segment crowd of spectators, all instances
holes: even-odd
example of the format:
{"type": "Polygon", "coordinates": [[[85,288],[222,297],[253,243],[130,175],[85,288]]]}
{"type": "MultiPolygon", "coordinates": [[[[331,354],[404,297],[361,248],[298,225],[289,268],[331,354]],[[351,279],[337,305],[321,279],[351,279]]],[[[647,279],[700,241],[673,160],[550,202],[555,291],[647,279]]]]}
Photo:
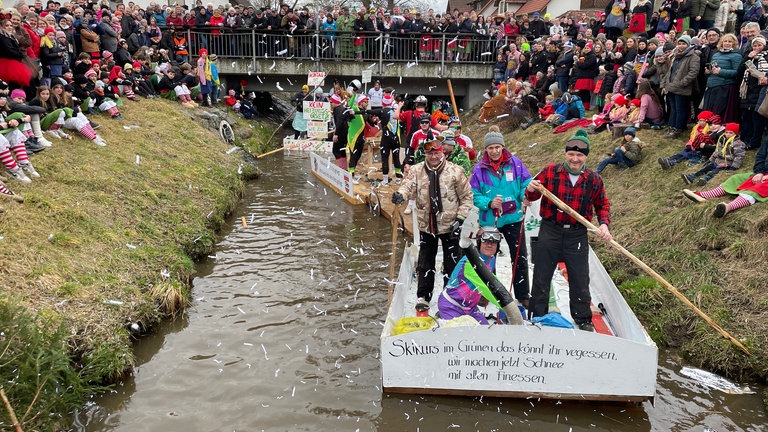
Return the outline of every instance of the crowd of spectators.
{"type": "MultiPolygon", "coordinates": [[[[685,144],[689,163],[717,163],[715,156],[739,161],[733,138],[720,139],[731,123],[740,123],[737,140],[747,149],[759,148],[763,140],[768,105],[761,109],[768,88],[765,21],[767,15],[759,0],[664,0],[656,11],[648,0],[640,0],[632,6],[625,0],[611,0],[605,10],[590,16],[582,12],[561,17],[533,13],[530,17],[504,13],[486,18],[474,11],[439,12],[375,8],[360,11],[339,6],[315,10],[304,7],[295,10],[284,4],[275,9],[237,6],[163,6],[152,2],[145,10],[131,2],[112,6],[108,3],[39,1],[30,6],[22,0],[0,15],[0,78],[9,84],[8,91],[21,88],[31,99],[46,87],[57,102],[41,112],[28,114],[37,144],[47,144],[32,118],[41,115],[44,133],[71,119],[102,111],[120,120],[120,101],[165,96],[178,99],[188,107],[218,103],[220,83],[216,66],[217,54],[232,56],[251,48],[265,55],[310,57],[319,50],[323,56],[362,60],[372,53],[402,60],[486,61],[493,64],[494,85],[487,91],[488,106],[484,107],[481,120],[500,115],[516,116],[524,128],[541,121],[556,127],[557,133],[580,125],[595,133],[615,127],[666,129],[666,138],[678,139],[702,113],[709,113],[706,129],[694,128],[685,144]],[[254,32],[260,37],[254,49],[250,38],[234,36],[254,32]],[[57,109],[76,108],[61,119],[57,109]]],[[[420,120],[397,103],[401,128],[406,129],[405,144],[409,144],[420,120]]],[[[362,106],[358,97],[341,99],[342,105],[365,116],[380,103],[377,93],[362,106]]],[[[224,98],[228,104],[249,107],[248,95],[243,84],[229,88],[224,98]]],[[[731,162],[698,176],[700,182],[723,170],[738,168],[731,162]]],[[[431,127],[438,133],[449,126],[430,116],[431,127]]],[[[677,156],[659,161],[663,168],[672,168],[677,156]]],[[[100,145],[95,133],[81,132],[100,145]]],[[[390,111],[374,117],[395,118],[390,111]]]]}

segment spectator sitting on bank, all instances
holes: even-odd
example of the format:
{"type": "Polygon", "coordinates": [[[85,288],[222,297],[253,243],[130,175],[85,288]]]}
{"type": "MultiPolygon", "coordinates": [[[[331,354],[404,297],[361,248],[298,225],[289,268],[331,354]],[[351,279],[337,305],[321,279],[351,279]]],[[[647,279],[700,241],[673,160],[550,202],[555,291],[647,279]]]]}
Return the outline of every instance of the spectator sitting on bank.
{"type": "Polygon", "coordinates": [[[132,63],[126,63],[123,69],[127,79],[132,82],[134,91],[141,96],[147,98],[153,98],[157,97],[157,93],[152,85],[146,80],[142,74],[142,66],[140,62],[136,61],[132,63]]]}
{"type": "Polygon", "coordinates": [[[614,93],[613,102],[609,115],[609,121],[611,125],[615,125],[622,124],[626,122],[626,118],[630,111],[628,105],[629,101],[620,93],[614,93]]]}
{"type": "Polygon", "coordinates": [[[704,185],[721,171],[728,170],[735,170],[740,168],[746,153],[746,144],[738,138],[739,126],[737,123],[728,123],[725,127],[724,133],[719,138],[714,153],[710,156],[709,161],[706,165],[695,173],[685,174],[681,174],[684,181],[688,184],[692,184],[699,178],[696,184],[700,186],[704,185]]]}
{"type": "Polygon", "coordinates": [[[636,129],[640,127],[640,120],[639,122],[640,114],[640,107],[641,103],[640,99],[630,99],[628,105],[628,112],[624,122],[627,124],[634,124],[636,129]]]}
{"type": "MultiPolygon", "coordinates": [[[[718,140],[723,136],[725,129],[720,116],[714,113],[707,122],[709,127],[708,133],[702,137],[702,142],[699,148],[703,160],[706,161],[711,157],[715,150],[718,140]]],[[[692,159],[688,161],[690,165],[698,164],[699,161],[692,159]]]]}
{"type": "Polygon", "coordinates": [[[652,129],[660,129],[663,122],[664,112],[661,101],[648,80],[642,79],[638,85],[638,90],[636,96],[640,103],[639,105],[640,109],[638,115],[637,121],[633,123],[637,129],[642,123],[649,123],[652,129]]]}
{"type": "Polygon", "coordinates": [[[99,80],[95,84],[93,92],[90,96],[94,103],[102,112],[106,112],[115,120],[123,120],[124,118],[119,111],[116,102],[117,98],[115,94],[107,92],[107,86],[103,81],[99,80]]]}
{"type": "Polygon", "coordinates": [[[191,93],[186,80],[183,79],[188,76],[178,69],[173,67],[166,75],[166,78],[170,81],[171,85],[176,84],[172,87],[182,106],[189,108],[195,108],[199,106],[199,104],[191,99],[191,93]]]}
{"type": "Polygon", "coordinates": [[[227,107],[232,107],[235,112],[239,112],[239,108],[240,108],[234,89],[229,89],[227,95],[223,99],[227,107]]]}
{"type": "Polygon", "coordinates": [[[615,148],[613,153],[609,154],[607,158],[603,159],[598,165],[596,172],[601,173],[609,164],[616,165],[619,170],[623,170],[634,166],[640,162],[642,149],[643,145],[636,136],[636,129],[633,127],[628,127],[625,130],[619,146],[615,148]]]}
{"type": "Polygon", "coordinates": [[[697,116],[698,122],[691,132],[690,139],[687,141],[684,149],[678,153],[670,157],[657,159],[660,166],[665,170],[669,169],[676,164],[684,160],[697,159],[701,158],[700,148],[706,135],[707,139],[709,130],[707,122],[713,113],[709,111],[703,111],[697,116]]]}
{"type": "Polygon", "coordinates": [[[723,202],[717,203],[712,216],[720,218],[740,208],[747,207],[756,203],[768,200],[768,142],[764,142],[757,153],[752,173],[745,173],[735,174],[715,189],[707,191],[694,192],[687,189],[683,190],[684,195],[695,202],[704,202],[708,199],[723,197],[729,194],[738,196],[732,201],[727,203],[723,202]]]}
{"type": "Polygon", "coordinates": [[[575,96],[567,92],[561,96],[560,100],[555,102],[555,115],[549,118],[546,123],[552,126],[557,126],[568,122],[574,120],[583,118],[585,114],[585,110],[581,100],[578,96],[575,96]]]}

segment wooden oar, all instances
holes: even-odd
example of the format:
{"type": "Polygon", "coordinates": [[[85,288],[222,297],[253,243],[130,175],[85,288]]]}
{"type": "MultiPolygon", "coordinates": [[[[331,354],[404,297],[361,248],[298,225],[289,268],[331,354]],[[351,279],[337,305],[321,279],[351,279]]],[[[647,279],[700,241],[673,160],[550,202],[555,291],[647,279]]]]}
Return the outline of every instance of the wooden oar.
{"type": "Polygon", "coordinates": [[[262,158],[264,157],[278,152],[284,150],[284,147],[280,147],[278,148],[265,153],[256,156],[256,159],[262,158]]]}
{"type": "Polygon", "coordinates": [[[400,220],[399,213],[399,206],[395,205],[391,215],[392,229],[392,243],[389,273],[389,280],[390,281],[388,288],[388,308],[391,303],[394,287],[394,279],[396,260],[397,240],[399,220],[400,220]]]}
{"type": "Polygon", "coordinates": [[[447,85],[449,92],[450,97],[453,110],[453,115],[457,118],[459,118],[459,110],[457,106],[456,105],[454,94],[452,86],[451,81],[450,79],[447,79],[447,85]]]}
{"type": "MultiPolygon", "coordinates": [[[[676,288],[667,281],[660,275],[613,239],[611,239],[610,244],[624,255],[629,258],[643,270],[650,275],[664,286],[710,325],[737,347],[747,354],[751,355],[750,351],[740,342],[721,327],[712,319],[695,305],[676,288]]],[[[570,215],[594,233],[600,233],[599,228],[593,224],[553,194],[542,185],[537,188],[542,194],[559,208],[570,215]]]]}

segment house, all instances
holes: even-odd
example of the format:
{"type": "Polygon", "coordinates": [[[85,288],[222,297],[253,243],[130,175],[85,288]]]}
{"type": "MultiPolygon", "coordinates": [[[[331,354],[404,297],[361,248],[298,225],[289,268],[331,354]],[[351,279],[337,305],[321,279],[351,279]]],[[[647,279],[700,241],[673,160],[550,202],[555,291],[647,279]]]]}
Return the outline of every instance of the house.
{"type": "MultiPolygon", "coordinates": [[[[467,3],[472,6],[479,5],[477,11],[487,18],[492,16],[498,13],[503,14],[510,10],[515,16],[527,15],[531,16],[534,12],[538,12],[543,15],[549,13],[551,17],[559,17],[564,15],[569,12],[579,11],[588,11],[603,10],[611,0],[490,0],[483,4],[480,0],[474,0],[467,3]]],[[[466,0],[457,0],[456,4],[461,2],[466,0]]]]}

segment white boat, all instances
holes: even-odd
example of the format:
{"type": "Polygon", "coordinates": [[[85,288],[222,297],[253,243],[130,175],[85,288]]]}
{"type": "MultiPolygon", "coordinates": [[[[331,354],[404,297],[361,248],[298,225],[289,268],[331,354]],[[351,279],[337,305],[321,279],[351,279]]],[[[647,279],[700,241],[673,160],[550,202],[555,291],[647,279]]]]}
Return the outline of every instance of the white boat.
{"type": "MultiPolygon", "coordinates": [[[[636,402],[653,399],[655,394],[658,354],[658,349],[624,299],[594,252],[590,249],[590,284],[596,332],[535,325],[527,321],[522,325],[479,325],[471,318],[472,325],[458,325],[433,319],[414,323],[416,290],[415,268],[418,249],[413,243],[405,250],[391,303],[381,336],[382,385],[385,393],[433,394],[507,397],[636,402]],[[422,330],[397,334],[396,327],[404,322],[422,330]]],[[[553,278],[550,311],[555,307],[570,321],[567,278],[557,269],[553,278]]],[[[529,245],[536,238],[540,221],[536,202],[526,216],[526,237],[529,245]]],[[[508,254],[497,258],[497,274],[506,286],[511,279],[511,266],[508,254]]],[[[434,317],[437,311],[436,303],[441,287],[436,287],[432,300],[430,315],[434,317]]]]}

